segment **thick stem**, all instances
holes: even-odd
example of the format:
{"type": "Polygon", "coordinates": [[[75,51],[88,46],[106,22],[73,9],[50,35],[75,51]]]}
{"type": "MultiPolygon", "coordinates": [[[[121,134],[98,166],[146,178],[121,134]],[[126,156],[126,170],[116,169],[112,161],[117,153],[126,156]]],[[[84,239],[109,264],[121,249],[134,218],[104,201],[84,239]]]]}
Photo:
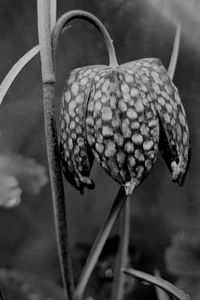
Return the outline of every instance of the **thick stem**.
{"type": "Polygon", "coordinates": [[[46,142],[50,175],[51,184],[55,218],[58,245],[62,276],[64,285],[67,292],[67,299],[72,300],[74,299],[74,287],[71,264],[69,257],[68,232],[67,227],[65,203],[63,183],[60,161],[60,156],[58,146],[56,128],[54,112],[54,83],[47,83],[43,85],[44,110],[45,124],[46,142]]]}
{"type": "Polygon", "coordinates": [[[70,265],[68,235],[64,191],[60,161],[59,151],[57,137],[54,107],[55,96],[54,95],[54,87],[55,77],[52,53],[51,38],[51,30],[50,26],[54,23],[55,19],[52,15],[52,10],[53,0],[51,2],[46,0],[37,0],[38,14],[38,28],[40,51],[42,72],[43,88],[44,112],[45,123],[46,143],[50,175],[52,195],[54,210],[56,230],[56,234],[58,247],[62,278],[65,290],[66,299],[74,300],[74,287],[71,264],[70,265]]]}
{"type": "Polygon", "coordinates": [[[74,10],[66,13],[60,17],[55,26],[52,36],[53,56],[55,61],[56,50],[59,39],[59,38],[65,26],[71,21],[75,19],[82,19],[87,21],[94,25],[101,33],[103,35],[106,46],[108,51],[109,57],[109,65],[112,67],[117,67],[118,65],[115,50],[112,39],[111,39],[109,34],[102,22],[96,17],[90,13],[80,10],[74,10]]]}

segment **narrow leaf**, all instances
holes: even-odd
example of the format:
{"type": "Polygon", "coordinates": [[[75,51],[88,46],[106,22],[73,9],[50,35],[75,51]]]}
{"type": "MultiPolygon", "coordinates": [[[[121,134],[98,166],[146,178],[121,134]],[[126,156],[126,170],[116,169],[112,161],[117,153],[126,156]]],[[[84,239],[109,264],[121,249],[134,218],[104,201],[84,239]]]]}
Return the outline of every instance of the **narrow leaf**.
{"type": "Polygon", "coordinates": [[[26,65],[29,61],[35,57],[38,52],[39,54],[39,46],[37,45],[30,50],[23,56],[18,60],[16,64],[12,67],[4,79],[0,86],[0,106],[9,88],[13,82],[16,77],[26,65]]]}
{"type": "Polygon", "coordinates": [[[132,269],[123,269],[122,271],[126,274],[134,277],[140,280],[141,280],[158,287],[162,289],[168,293],[173,295],[176,299],[181,300],[191,300],[191,297],[183,292],[183,291],[179,289],[172,284],[167,281],[149,274],[143,272],[138,270],[132,269]]]}
{"type": "Polygon", "coordinates": [[[180,45],[181,28],[181,24],[180,21],[177,25],[175,37],[172,52],[170,62],[168,68],[168,72],[169,76],[173,81],[175,71],[176,69],[177,62],[178,56],[180,45]]]}
{"type": "Polygon", "coordinates": [[[118,254],[116,260],[116,266],[114,274],[114,280],[112,289],[112,293],[111,300],[122,300],[123,298],[124,292],[124,288],[125,276],[121,270],[122,268],[126,268],[127,267],[128,259],[128,251],[130,232],[130,197],[127,197],[126,201],[125,206],[123,209],[123,214],[121,214],[120,242],[119,247],[118,254]]]}
{"type": "MultiPolygon", "coordinates": [[[[156,285],[155,288],[158,300],[171,300],[171,296],[170,298],[167,293],[158,287],[156,285]]],[[[154,275],[159,278],[161,278],[159,271],[156,269],[154,271],[154,275]]]]}
{"type": "Polygon", "coordinates": [[[76,293],[77,299],[81,299],[88,281],[93,270],[97,262],[103,248],[112,228],[124,204],[127,197],[125,194],[124,188],[122,187],[121,187],[116,198],[112,207],[94,243],[82,272],[78,283],[76,289],[76,293]]]}

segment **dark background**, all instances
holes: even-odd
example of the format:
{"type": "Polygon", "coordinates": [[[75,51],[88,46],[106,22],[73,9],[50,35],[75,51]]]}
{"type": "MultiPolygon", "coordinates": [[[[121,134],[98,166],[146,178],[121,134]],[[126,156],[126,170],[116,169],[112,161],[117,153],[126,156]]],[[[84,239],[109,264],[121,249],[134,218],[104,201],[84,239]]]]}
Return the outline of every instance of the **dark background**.
{"type": "MultiPolygon", "coordinates": [[[[102,20],[114,41],[119,62],[122,63],[145,57],[159,57],[167,69],[169,61],[177,22],[181,19],[182,27],[180,52],[174,81],[178,88],[186,111],[191,135],[192,159],[184,187],[180,188],[171,182],[170,175],[160,156],[150,175],[132,196],[131,207],[131,224],[130,265],[151,273],[155,269],[159,269],[163,277],[178,284],[189,292],[193,293],[194,299],[199,299],[200,291],[200,221],[200,183],[199,179],[200,167],[199,153],[200,149],[200,121],[199,117],[200,111],[200,1],[196,0],[103,0],[99,1],[95,0],[59,0],[58,5],[58,16],[70,9],[82,9],[90,11],[102,20]]],[[[47,167],[47,162],[44,137],[41,73],[39,56],[36,57],[19,75],[7,94],[0,109],[0,179],[6,173],[1,170],[7,169],[9,174],[15,176],[23,192],[21,205],[11,209],[0,207],[0,267],[8,269],[16,269],[41,275],[60,284],[60,276],[57,255],[50,187],[46,182],[45,172],[38,165],[47,167]],[[33,166],[28,164],[24,171],[27,157],[35,160],[33,166]],[[24,162],[16,163],[20,154],[24,162]],[[1,169],[1,159],[5,169],[1,169]]],[[[65,181],[67,208],[73,264],[76,278],[101,224],[117,193],[119,187],[96,163],[91,174],[97,187],[81,196],[65,181]]],[[[0,77],[1,81],[15,62],[32,47],[38,43],[37,31],[36,0],[22,1],[1,0],[0,5],[0,77]]],[[[66,74],[75,67],[96,64],[107,63],[108,59],[103,40],[99,33],[88,23],[81,21],[75,21],[61,39],[57,59],[56,107],[58,112],[66,74]]],[[[117,240],[114,229],[110,242],[95,271],[87,292],[96,295],[96,299],[106,299],[110,282],[104,275],[104,267],[112,265],[117,245],[117,240]]],[[[131,298],[135,295],[135,299],[145,299],[148,292],[148,299],[155,298],[154,290],[134,282],[131,298]]],[[[0,202],[4,203],[0,185],[0,202]]]]}

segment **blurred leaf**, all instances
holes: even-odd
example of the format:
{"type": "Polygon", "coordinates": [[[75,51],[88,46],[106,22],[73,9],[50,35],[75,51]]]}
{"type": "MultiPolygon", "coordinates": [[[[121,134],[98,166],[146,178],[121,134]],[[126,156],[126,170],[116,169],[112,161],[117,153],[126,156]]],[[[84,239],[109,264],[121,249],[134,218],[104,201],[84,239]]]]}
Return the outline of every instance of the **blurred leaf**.
{"type": "Polygon", "coordinates": [[[62,288],[58,286],[53,282],[48,279],[45,279],[40,276],[36,275],[26,272],[14,270],[10,270],[0,269],[0,283],[4,295],[6,300],[14,300],[18,299],[23,300],[28,300],[32,299],[36,300],[50,300],[48,299],[57,300],[64,300],[64,294],[62,288]]]}
{"type": "Polygon", "coordinates": [[[176,282],[176,284],[179,288],[183,289],[188,292],[191,296],[193,300],[199,300],[200,298],[200,283],[199,278],[197,279],[191,278],[182,278],[176,282]]]}
{"type": "Polygon", "coordinates": [[[18,180],[14,177],[9,175],[4,175],[0,174],[0,206],[7,207],[5,208],[10,208],[14,206],[16,206],[20,203],[21,199],[22,190],[20,189],[18,180]]]}
{"type": "Polygon", "coordinates": [[[34,159],[30,158],[24,158],[23,156],[15,155],[0,155],[0,206],[5,206],[3,207],[9,208],[17,205],[20,203],[21,199],[22,190],[34,194],[38,194],[43,186],[47,183],[48,179],[46,174],[46,170],[43,166],[38,164],[34,159]]]}
{"type": "Polygon", "coordinates": [[[173,274],[177,276],[183,277],[198,278],[200,279],[200,254],[199,256],[200,250],[200,233],[187,231],[189,232],[179,232],[173,236],[172,242],[171,246],[167,249],[166,254],[166,261],[168,270],[173,274]]]}

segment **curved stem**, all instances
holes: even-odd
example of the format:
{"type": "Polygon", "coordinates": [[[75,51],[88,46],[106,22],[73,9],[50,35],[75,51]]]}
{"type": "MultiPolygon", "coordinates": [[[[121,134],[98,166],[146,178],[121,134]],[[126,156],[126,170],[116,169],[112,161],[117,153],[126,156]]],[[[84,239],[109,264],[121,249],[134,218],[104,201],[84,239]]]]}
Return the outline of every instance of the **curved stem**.
{"type": "Polygon", "coordinates": [[[55,62],[55,60],[56,52],[59,39],[60,36],[64,27],[71,21],[75,19],[82,19],[87,21],[94,25],[101,33],[103,35],[106,46],[108,51],[109,57],[109,65],[112,67],[117,67],[118,65],[115,50],[112,39],[111,39],[109,34],[102,22],[96,17],[92,14],[91,13],[80,10],[73,10],[66,13],[60,17],[56,24],[52,34],[52,38],[53,56],[55,62]]]}

